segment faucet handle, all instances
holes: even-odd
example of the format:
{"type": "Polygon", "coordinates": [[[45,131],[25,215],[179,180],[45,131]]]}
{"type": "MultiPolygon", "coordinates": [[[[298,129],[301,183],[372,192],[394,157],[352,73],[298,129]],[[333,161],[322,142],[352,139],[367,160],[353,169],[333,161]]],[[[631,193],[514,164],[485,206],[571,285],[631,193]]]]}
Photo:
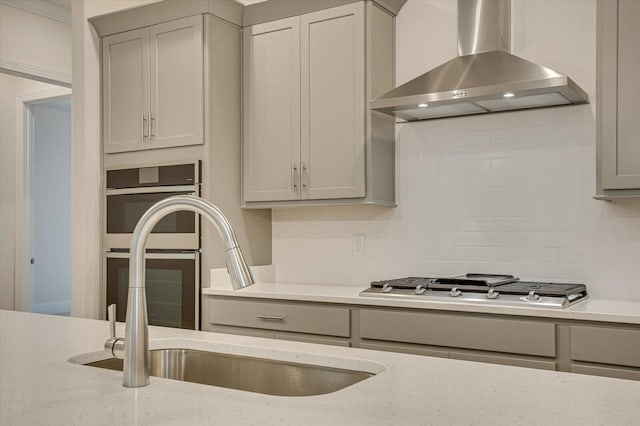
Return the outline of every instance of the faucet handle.
{"type": "Polygon", "coordinates": [[[116,337],[116,331],[115,333],[116,325],[116,304],[112,304],[108,306],[107,313],[107,318],[109,322],[110,336],[105,342],[104,347],[105,351],[109,353],[116,358],[123,358],[124,348],[124,339],[116,337]]]}
{"type": "Polygon", "coordinates": [[[107,313],[107,320],[109,321],[110,333],[110,338],[115,338],[115,331],[116,327],[115,323],[116,313],[116,304],[112,304],[108,306],[107,313]]]}

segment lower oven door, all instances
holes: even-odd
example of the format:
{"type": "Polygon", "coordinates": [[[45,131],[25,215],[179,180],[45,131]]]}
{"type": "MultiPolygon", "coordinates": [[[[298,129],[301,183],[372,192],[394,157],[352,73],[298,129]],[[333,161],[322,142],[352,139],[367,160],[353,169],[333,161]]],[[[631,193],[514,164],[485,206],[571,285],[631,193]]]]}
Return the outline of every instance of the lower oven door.
{"type": "MultiPolygon", "coordinates": [[[[199,253],[194,251],[188,252],[155,252],[146,254],[145,279],[148,319],[150,325],[154,325],[188,329],[199,329],[199,295],[200,291],[199,268],[199,253]]],[[[106,297],[107,305],[117,304],[116,321],[125,322],[129,282],[129,252],[106,252],[106,297]]]]}

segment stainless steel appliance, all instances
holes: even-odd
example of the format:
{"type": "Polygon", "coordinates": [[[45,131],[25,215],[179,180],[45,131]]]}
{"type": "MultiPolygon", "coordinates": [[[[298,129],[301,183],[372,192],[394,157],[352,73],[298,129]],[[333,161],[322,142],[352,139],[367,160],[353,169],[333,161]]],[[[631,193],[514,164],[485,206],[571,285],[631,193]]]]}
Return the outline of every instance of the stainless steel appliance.
{"type": "Polygon", "coordinates": [[[544,282],[522,281],[511,275],[477,274],[467,274],[462,276],[438,278],[411,277],[372,282],[371,287],[361,292],[359,296],[397,298],[433,301],[450,301],[486,304],[533,306],[556,308],[565,308],[588,298],[586,286],[582,284],[544,282]]]}
{"type": "MultiPolygon", "coordinates": [[[[190,329],[199,329],[200,254],[196,251],[177,251],[147,251],[146,255],[145,276],[148,320],[151,325],[190,329]]],[[[129,284],[129,264],[130,256],[128,251],[115,251],[106,252],[106,264],[107,290],[106,305],[117,304],[116,321],[125,322],[129,284]]]]}
{"type": "Polygon", "coordinates": [[[458,50],[459,56],[386,93],[370,102],[371,109],[409,121],[432,119],[436,118],[488,113],[512,110],[587,103],[588,94],[567,76],[509,53],[511,42],[510,0],[458,0],[458,50]]]}
{"type": "MultiPolygon", "coordinates": [[[[134,228],[144,213],[157,202],[175,195],[200,195],[200,162],[191,163],[107,170],[106,174],[105,269],[106,305],[117,304],[116,321],[125,321],[129,275],[129,251],[134,228]]],[[[192,211],[181,210],[169,214],[157,223],[148,238],[146,248],[146,289],[149,324],[199,330],[200,257],[200,218],[192,211]]]]}
{"type": "MultiPolygon", "coordinates": [[[[110,248],[129,248],[133,230],[143,214],[156,202],[174,195],[200,195],[200,163],[194,163],[110,170],[106,171],[106,230],[105,247],[110,248]]],[[[161,220],[153,230],[147,243],[147,248],[162,249],[200,249],[200,223],[195,213],[187,211],[179,211],[171,214],[161,220]]]]}

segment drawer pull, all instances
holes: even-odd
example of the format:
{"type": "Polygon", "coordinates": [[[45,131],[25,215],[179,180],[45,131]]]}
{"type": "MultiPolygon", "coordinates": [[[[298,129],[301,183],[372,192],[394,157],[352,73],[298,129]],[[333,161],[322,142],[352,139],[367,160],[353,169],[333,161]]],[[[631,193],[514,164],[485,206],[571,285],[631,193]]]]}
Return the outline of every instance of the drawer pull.
{"type": "Polygon", "coordinates": [[[257,318],[259,319],[273,321],[283,321],[284,319],[285,318],[280,316],[264,315],[258,315],[257,318]]]}

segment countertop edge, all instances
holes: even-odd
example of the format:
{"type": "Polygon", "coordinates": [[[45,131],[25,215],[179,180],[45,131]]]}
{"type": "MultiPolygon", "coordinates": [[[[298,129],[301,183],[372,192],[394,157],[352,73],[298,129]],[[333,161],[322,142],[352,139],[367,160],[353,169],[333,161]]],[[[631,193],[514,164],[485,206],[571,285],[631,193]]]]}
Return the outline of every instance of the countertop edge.
{"type": "Polygon", "coordinates": [[[504,315],[601,322],[640,324],[640,302],[598,299],[592,297],[575,305],[564,309],[536,307],[495,305],[482,305],[460,302],[387,299],[380,297],[362,297],[357,294],[364,289],[358,287],[320,284],[270,283],[264,282],[239,290],[234,290],[229,286],[223,284],[202,289],[202,295],[294,301],[342,304],[377,307],[401,308],[504,315]]]}

